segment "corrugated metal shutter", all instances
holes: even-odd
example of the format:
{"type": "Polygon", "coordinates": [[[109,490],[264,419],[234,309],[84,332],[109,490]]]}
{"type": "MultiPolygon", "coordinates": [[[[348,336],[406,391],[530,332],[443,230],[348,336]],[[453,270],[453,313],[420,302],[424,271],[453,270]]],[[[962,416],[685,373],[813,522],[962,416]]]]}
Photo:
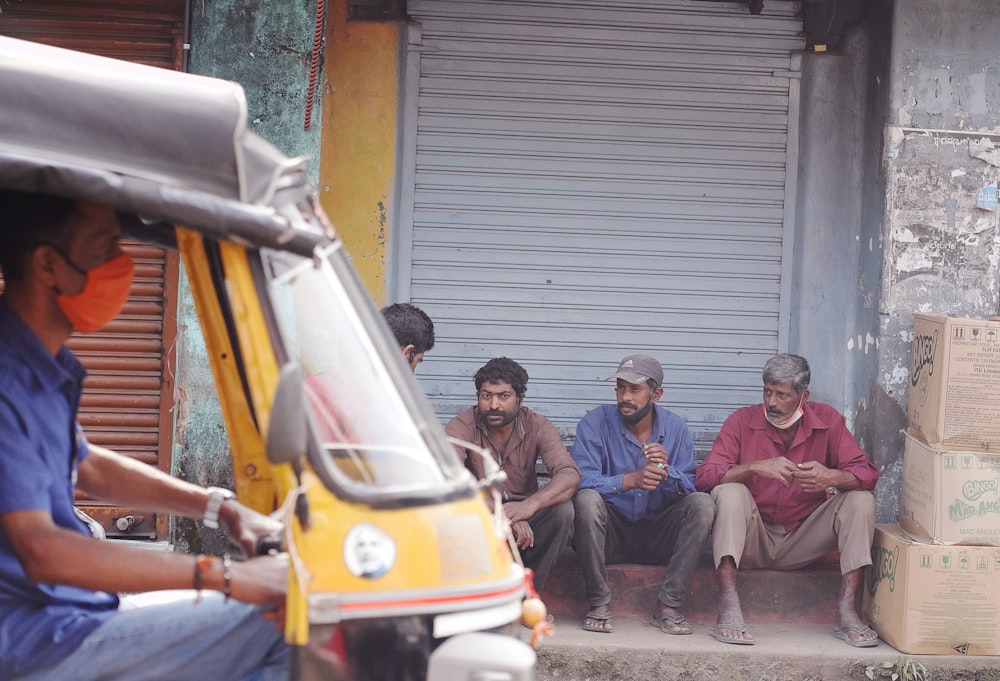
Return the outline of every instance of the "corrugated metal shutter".
{"type": "MultiPolygon", "coordinates": [[[[173,371],[170,364],[176,332],[175,318],[178,265],[176,255],[135,242],[124,245],[136,262],[136,277],[126,309],[116,320],[96,334],[74,334],[67,343],[89,370],[79,417],[89,440],[169,471],[172,440],[173,371]]],[[[176,69],[182,66],[185,3],[181,0],[124,0],[80,3],[72,0],[34,0],[1,4],[0,34],[105,56],[176,69]]],[[[110,536],[152,537],[167,534],[166,517],[146,516],[81,497],[80,507],[100,521],[110,536]],[[116,526],[116,520],[130,517],[142,520],[125,531],[116,526]]]]}
{"type": "Polygon", "coordinates": [[[77,0],[14,0],[0,3],[0,34],[13,37],[95,54],[178,70],[182,68],[185,9],[185,0],[100,0],[84,2],[77,0]]]}
{"type": "Polygon", "coordinates": [[[684,416],[704,452],[732,409],[760,399],[759,368],[784,342],[783,254],[790,248],[784,224],[794,178],[798,56],[804,45],[796,3],[769,4],[766,16],[748,16],[745,4],[675,0],[633,0],[627,3],[523,1],[410,0],[409,11],[415,25],[408,54],[410,128],[405,133],[410,163],[401,201],[402,235],[393,265],[396,299],[410,299],[434,317],[439,340],[419,375],[442,419],[473,403],[472,373],[488,358],[504,354],[521,362],[531,375],[527,403],[554,421],[567,436],[588,408],[614,399],[612,386],[603,382],[624,355],[642,351],[658,357],[665,366],[666,393],[661,403],[684,416]]]}

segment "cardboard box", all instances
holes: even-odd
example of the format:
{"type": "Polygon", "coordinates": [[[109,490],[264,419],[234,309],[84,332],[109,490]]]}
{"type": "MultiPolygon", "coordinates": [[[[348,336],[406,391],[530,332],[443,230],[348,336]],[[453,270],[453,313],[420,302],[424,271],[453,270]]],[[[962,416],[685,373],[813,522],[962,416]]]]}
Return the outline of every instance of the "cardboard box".
{"type": "Polygon", "coordinates": [[[929,313],[914,313],[908,416],[909,431],[927,443],[939,444],[945,448],[978,451],[1000,451],[1000,320],[958,318],[929,313]]]}
{"type": "Polygon", "coordinates": [[[919,543],[894,524],[878,524],[876,528],[873,550],[873,565],[867,569],[864,599],[864,615],[881,638],[903,653],[922,654],[1000,655],[1000,547],[948,546],[919,543]]]}
{"type": "Polygon", "coordinates": [[[940,449],[922,442],[908,433],[905,436],[900,500],[899,523],[903,529],[921,541],[940,544],[1000,545],[1000,454],[940,449]]]}

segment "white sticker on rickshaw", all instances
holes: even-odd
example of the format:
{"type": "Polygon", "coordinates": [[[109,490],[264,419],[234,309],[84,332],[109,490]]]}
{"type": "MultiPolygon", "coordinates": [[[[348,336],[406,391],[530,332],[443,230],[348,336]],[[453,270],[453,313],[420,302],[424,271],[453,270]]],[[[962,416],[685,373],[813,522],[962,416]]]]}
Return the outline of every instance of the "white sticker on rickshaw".
{"type": "Polygon", "coordinates": [[[394,565],[397,551],[395,542],[390,535],[380,528],[369,523],[362,523],[352,528],[347,534],[344,545],[343,554],[345,564],[350,573],[357,577],[375,579],[387,573],[394,565]]]}

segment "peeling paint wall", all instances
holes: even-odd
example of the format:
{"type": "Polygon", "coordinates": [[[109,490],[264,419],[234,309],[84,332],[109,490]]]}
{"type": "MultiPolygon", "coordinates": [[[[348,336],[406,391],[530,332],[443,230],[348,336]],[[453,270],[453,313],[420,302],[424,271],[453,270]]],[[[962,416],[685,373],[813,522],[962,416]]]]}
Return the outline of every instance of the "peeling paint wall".
{"type": "Polygon", "coordinates": [[[887,193],[888,248],[886,254],[888,268],[883,295],[886,308],[943,312],[976,316],[996,314],[998,300],[997,211],[978,207],[976,198],[988,188],[996,189],[1000,154],[1000,134],[988,135],[980,132],[932,131],[894,126],[887,129],[887,163],[889,170],[887,193]]]}
{"type": "MultiPolygon", "coordinates": [[[[315,21],[315,2],[302,1],[271,3],[237,0],[200,0],[192,4],[189,71],[239,82],[246,91],[250,127],[290,156],[309,155],[312,159],[309,172],[314,183],[318,176],[319,144],[322,115],[319,95],[322,84],[318,82],[310,131],[304,131],[305,105],[315,21]]],[[[228,440],[186,278],[182,274],[178,306],[177,389],[175,409],[174,475],[204,485],[233,486],[233,474],[228,440]]],[[[226,547],[223,535],[182,519],[171,529],[171,539],[180,551],[219,553],[226,547]]]]}
{"type": "Polygon", "coordinates": [[[912,311],[921,310],[977,317],[997,315],[999,297],[997,252],[997,211],[988,209],[998,178],[1000,135],[1000,14],[996,3],[979,0],[895,0],[892,33],[890,99],[882,146],[885,173],[884,258],[880,304],[878,388],[895,403],[894,415],[879,426],[882,441],[888,445],[881,462],[884,468],[879,488],[879,521],[892,521],[896,516],[905,411],[908,396],[912,311]]]}
{"type": "Polygon", "coordinates": [[[399,144],[400,77],[402,24],[398,22],[347,21],[347,0],[331,2],[326,66],[328,85],[324,91],[324,107],[320,201],[344,242],[345,247],[369,293],[379,305],[386,303],[386,277],[392,228],[398,222],[397,193],[397,159],[399,144]]]}
{"type": "Polygon", "coordinates": [[[258,0],[199,0],[191,3],[190,72],[228,79],[240,83],[246,92],[250,127],[289,156],[308,155],[311,159],[309,178],[315,185],[318,175],[322,112],[321,107],[322,79],[316,81],[310,130],[304,129],[311,56],[315,30],[316,0],[265,2],[258,0]]]}

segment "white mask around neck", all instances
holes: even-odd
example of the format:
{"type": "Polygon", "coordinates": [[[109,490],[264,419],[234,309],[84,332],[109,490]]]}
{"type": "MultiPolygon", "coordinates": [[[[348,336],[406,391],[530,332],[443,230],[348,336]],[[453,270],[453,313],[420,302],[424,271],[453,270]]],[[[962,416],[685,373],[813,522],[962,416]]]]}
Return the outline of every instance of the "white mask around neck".
{"type": "Polygon", "coordinates": [[[804,413],[802,409],[802,397],[800,397],[800,401],[794,413],[784,421],[775,421],[767,411],[767,404],[763,405],[766,420],[774,427],[783,430],[787,430],[797,423],[802,417],[804,413]]]}

